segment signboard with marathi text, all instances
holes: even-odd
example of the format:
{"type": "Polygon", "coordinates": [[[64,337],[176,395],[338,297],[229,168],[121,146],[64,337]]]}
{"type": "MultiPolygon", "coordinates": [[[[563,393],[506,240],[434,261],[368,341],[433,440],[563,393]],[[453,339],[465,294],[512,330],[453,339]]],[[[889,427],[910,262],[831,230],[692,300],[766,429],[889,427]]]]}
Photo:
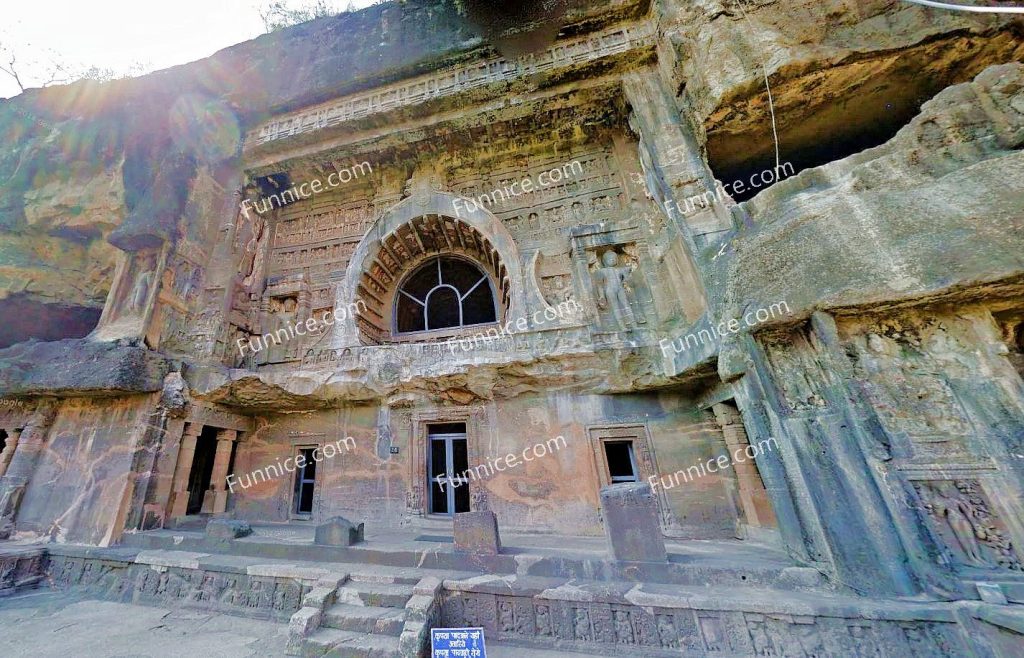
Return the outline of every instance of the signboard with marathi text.
{"type": "Polygon", "coordinates": [[[433,628],[431,632],[431,658],[486,658],[483,628],[433,628]]]}

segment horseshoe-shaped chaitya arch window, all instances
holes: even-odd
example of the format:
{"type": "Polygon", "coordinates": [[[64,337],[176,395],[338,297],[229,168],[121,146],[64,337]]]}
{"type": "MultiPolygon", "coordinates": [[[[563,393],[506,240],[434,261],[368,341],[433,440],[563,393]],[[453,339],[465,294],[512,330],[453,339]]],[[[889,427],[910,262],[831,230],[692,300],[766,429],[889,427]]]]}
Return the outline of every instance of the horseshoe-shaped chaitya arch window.
{"type": "Polygon", "coordinates": [[[478,266],[466,259],[452,256],[440,256],[429,260],[407,276],[399,287],[395,301],[393,331],[397,334],[465,327],[496,322],[498,317],[491,280],[478,266]]]}
{"type": "Polygon", "coordinates": [[[375,344],[442,340],[453,335],[468,333],[501,321],[509,312],[513,292],[511,277],[495,244],[489,236],[465,220],[441,214],[424,214],[407,220],[370,244],[360,262],[362,266],[355,281],[354,300],[365,305],[356,319],[360,343],[375,344]]]}

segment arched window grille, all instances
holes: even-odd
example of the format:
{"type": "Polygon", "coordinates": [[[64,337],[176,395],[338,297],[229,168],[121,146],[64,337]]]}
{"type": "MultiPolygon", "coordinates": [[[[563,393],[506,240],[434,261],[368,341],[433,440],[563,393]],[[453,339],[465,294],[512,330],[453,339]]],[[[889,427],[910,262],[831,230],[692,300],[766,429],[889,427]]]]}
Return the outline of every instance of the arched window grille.
{"type": "Polygon", "coordinates": [[[443,256],[431,259],[416,270],[400,286],[395,303],[395,333],[405,333],[463,327],[496,322],[497,318],[495,299],[490,279],[479,267],[464,259],[443,256]]]}

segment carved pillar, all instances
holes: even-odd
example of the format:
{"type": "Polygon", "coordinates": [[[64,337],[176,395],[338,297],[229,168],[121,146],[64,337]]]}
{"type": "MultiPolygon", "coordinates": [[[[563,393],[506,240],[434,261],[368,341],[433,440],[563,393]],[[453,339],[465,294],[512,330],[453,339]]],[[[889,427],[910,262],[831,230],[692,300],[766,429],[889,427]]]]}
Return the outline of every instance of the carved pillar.
{"type": "Polygon", "coordinates": [[[195,453],[197,440],[203,429],[203,425],[198,423],[189,423],[183,434],[173,481],[173,488],[168,507],[169,507],[169,518],[180,518],[186,516],[189,496],[188,487],[188,481],[195,453]]]}
{"type": "Polygon", "coordinates": [[[21,433],[18,442],[18,448],[13,453],[4,475],[0,480],[0,539],[6,539],[15,531],[14,523],[24,491],[35,469],[39,457],[45,446],[45,441],[56,415],[56,408],[47,404],[38,408],[21,433]]]}
{"type": "Polygon", "coordinates": [[[5,474],[12,459],[20,438],[22,429],[14,429],[9,432],[4,449],[0,454],[0,477],[5,474]]]}
{"type": "Polygon", "coordinates": [[[152,495],[146,497],[146,515],[142,529],[147,530],[162,526],[170,509],[172,498],[179,453],[182,446],[182,438],[187,424],[183,419],[176,418],[168,420],[163,440],[160,445],[160,451],[155,463],[155,484],[151,487],[152,495]],[[148,513],[153,509],[153,514],[148,513]]]}
{"type": "Polygon", "coordinates": [[[711,407],[722,430],[724,440],[733,459],[733,467],[737,477],[741,506],[747,523],[759,527],[776,527],[777,523],[766,491],[755,461],[750,455],[755,451],[750,446],[747,434],[737,409],[729,404],[719,403],[711,407]]]}
{"type": "MultiPolygon", "coordinates": [[[[744,418],[751,407],[762,403],[770,436],[776,437],[781,457],[811,559],[830,572],[830,580],[866,596],[913,596],[926,588],[945,597],[943,583],[913,549],[909,551],[898,515],[913,513],[913,504],[908,495],[897,501],[877,463],[892,458],[874,421],[866,415],[857,390],[848,383],[857,380],[832,317],[820,312],[812,314],[810,325],[800,327],[781,337],[746,338],[753,369],[748,372],[760,385],[756,395],[745,399],[744,418]]],[[[775,504],[783,531],[788,524],[786,510],[775,504]]]]}
{"type": "Polygon", "coordinates": [[[728,208],[735,203],[716,182],[703,157],[701,146],[691,126],[680,121],[680,113],[657,73],[652,70],[629,74],[623,80],[623,91],[631,106],[630,125],[641,135],[641,160],[650,171],[645,172],[650,193],[678,227],[694,253],[722,237],[732,226],[731,212],[728,208]],[[710,193],[715,196],[705,196],[706,207],[686,203],[686,199],[702,196],[710,193]]]}
{"type": "Polygon", "coordinates": [[[204,495],[202,513],[208,513],[219,514],[225,512],[227,500],[226,480],[232,452],[237,436],[237,430],[223,429],[218,431],[217,438],[217,444],[210,488],[204,495]]]}

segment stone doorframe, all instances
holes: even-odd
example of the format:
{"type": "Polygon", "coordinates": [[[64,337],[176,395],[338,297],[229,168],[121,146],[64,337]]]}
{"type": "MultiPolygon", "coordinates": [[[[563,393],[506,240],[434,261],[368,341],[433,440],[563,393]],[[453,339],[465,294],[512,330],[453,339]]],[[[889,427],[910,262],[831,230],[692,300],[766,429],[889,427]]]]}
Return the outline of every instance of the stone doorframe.
{"type": "MultiPolygon", "coordinates": [[[[427,501],[427,473],[428,425],[446,423],[466,423],[467,457],[469,469],[486,462],[481,449],[480,440],[486,425],[483,407],[454,407],[442,409],[413,412],[410,442],[411,449],[410,468],[410,479],[411,487],[407,495],[407,515],[425,518],[429,515],[427,501]]],[[[480,483],[470,483],[470,511],[488,510],[486,490],[480,483]]]]}
{"type": "Polygon", "coordinates": [[[758,456],[755,450],[753,458],[747,450],[752,450],[738,407],[732,398],[713,404],[711,408],[729,453],[733,457],[732,466],[736,481],[740,517],[746,525],[758,528],[776,529],[778,525],[773,508],[758,468],[756,459],[758,456]],[[748,457],[741,462],[735,459],[738,450],[748,457]]]}
{"type": "MultiPolygon", "coordinates": [[[[321,496],[324,479],[326,475],[324,471],[329,460],[325,459],[317,463],[311,514],[299,514],[295,512],[294,485],[300,471],[296,466],[295,472],[289,475],[289,483],[284,494],[288,504],[288,520],[305,520],[322,518],[323,501],[321,496]]],[[[300,448],[318,448],[323,452],[324,447],[328,442],[326,432],[304,432],[294,431],[289,433],[289,457],[296,456],[300,448]]]]}
{"type": "Polygon", "coordinates": [[[157,500],[167,502],[164,506],[164,521],[186,517],[189,494],[188,482],[199,438],[205,427],[217,428],[217,444],[210,487],[204,494],[201,513],[222,514],[226,511],[229,492],[226,485],[226,479],[234,446],[255,428],[253,419],[220,408],[216,405],[193,401],[184,420],[174,423],[177,437],[169,433],[159,464],[160,472],[164,474],[158,486],[157,500]]]}
{"type": "MultiPolygon", "coordinates": [[[[596,480],[601,488],[612,485],[603,444],[610,441],[633,441],[638,472],[638,482],[648,482],[650,477],[657,476],[661,473],[658,467],[649,429],[646,423],[618,423],[614,424],[589,425],[586,428],[586,433],[593,452],[596,480]]],[[[670,509],[664,487],[654,487],[659,509],[659,521],[663,534],[670,536],[677,534],[679,525],[675,520],[670,509]]]]}

